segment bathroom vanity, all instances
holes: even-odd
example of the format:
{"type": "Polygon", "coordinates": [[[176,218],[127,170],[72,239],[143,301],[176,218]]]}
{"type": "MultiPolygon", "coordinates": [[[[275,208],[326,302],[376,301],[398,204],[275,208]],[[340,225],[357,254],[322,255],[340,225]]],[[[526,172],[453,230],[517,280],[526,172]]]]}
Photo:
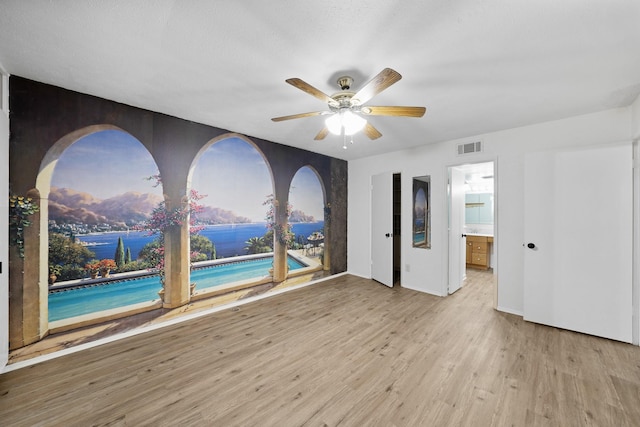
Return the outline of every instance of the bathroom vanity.
{"type": "Polygon", "coordinates": [[[466,234],[466,266],[468,267],[480,269],[490,269],[490,262],[491,246],[493,242],[493,236],[485,235],[466,234]]]}

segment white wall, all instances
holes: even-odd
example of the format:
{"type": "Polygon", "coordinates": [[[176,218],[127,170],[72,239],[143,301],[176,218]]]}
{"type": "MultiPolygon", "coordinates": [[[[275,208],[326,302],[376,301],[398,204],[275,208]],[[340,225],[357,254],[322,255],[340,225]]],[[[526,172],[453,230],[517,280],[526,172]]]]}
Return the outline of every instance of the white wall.
{"type": "Polygon", "coordinates": [[[9,268],[8,261],[8,191],[9,183],[8,176],[9,130],[8,105],[8,75],[4,73],[0,65],[0,82],[1,86],[0,91],[0,200],[0,261],[2,264],[2,272],[0,275],[0,372],[7,361],[8,355],[8,344],[9,340],[8,333],[8,272],[9,268]]]}
{"type": "Polygon", "coordinates": [[[634,102],[631,107],[632,123],[632,138],[637,139],[635,138],[640,138],[640,94],[634,102]]]}
{"type": "Polygon", "coordinates": [[[631,107],[628,107],[518,128],[371,157],[349,162],[348,237],[348,273],[371,278],[370,221],[370,176],[384,172],[400,172],[402,176],[402,226],[403,234],[401,252],[402,286],[437,295],[446,295],[448,251],[446,179],[448,166],[464,163],[496,160],[496,222],[498,289],[498,309],[522,315],[523,309],[523,253],[524,157],[526,153],[561,147],[610,143],[630,140],[631,107]],[[432,192],[432,250],[411,248],[410,234],[406,231],[411,229],[411,177],[431,174],[432,192]],[[480,140],[484,141],[484,152],[458,157],[456,147],[458,143],[480,140]]]}
{"type": "MultiPolygon", "coordinates": [[[[640,94],[631,107],[631,114],[632,118],[631,125],[631,134],[635,141],[634,146],[634,185],[636,189],[634,203],[634,259],[637,260],[640,256],[640,94]]],[[[633,282],[634,282],[632,297],[633,313],[635,317],[633,336],[633,344],[640,345],[640,269],[636,268],[634,272],[633,282]]]]}

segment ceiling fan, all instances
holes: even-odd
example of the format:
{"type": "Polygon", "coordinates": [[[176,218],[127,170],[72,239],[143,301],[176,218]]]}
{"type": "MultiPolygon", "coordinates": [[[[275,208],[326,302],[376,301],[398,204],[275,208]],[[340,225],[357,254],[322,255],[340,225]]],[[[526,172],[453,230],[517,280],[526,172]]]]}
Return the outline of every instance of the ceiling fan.
{"type": "Polygon", "coordinates": [[[289,78],[286,82],[299,89],[327,103],[329,110],[303,113],[273,118],[271,120],[275,122],[321,115],[329,115],[323,128],[313,139],[322,141],[330,132],[337,135],[353,135],[362,129],[368,138],[375,140],[383,135],[362,116],[389,116],[422,117],[426,111],[425,107],[391,106],[365,106],[365,104],[376,95],[400,80],[402,76],[393,69],[386,68],[356,92],[350,90],[353,80],[349,75],[338,78],[337,82],[341,90],[330,96],[298,78],[289,78]]]}

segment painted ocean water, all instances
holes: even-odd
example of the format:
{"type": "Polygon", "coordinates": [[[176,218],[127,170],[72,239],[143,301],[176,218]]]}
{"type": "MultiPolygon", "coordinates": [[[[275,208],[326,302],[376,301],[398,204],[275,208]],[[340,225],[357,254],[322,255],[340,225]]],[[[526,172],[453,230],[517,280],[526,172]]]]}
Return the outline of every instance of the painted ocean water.
{"type": "MultiPolygon", "coordinates": [[[[247,224],[216,225],[206,226],[199,234],[208,238],[215,244],[218,257],[231,257],[239,255],[246,255],[245,243],[250,237],[262,237],[267,230],[265,223],[251,223],[247,224]]],[[[149,236],[143,231],[131,231],[129,232],[117,232],[76,235],[78,239],[86,244],[88,248],[95,253],[97,259],[114,258],[118,238],[122,237],[125,249],[130,248],[132,259],[136,259],[141,249],[148,243],[154,240],[156,236],[149,236]]],[[[315,231],[323,231],[324,221],[310,223],[292,223],[292,228],[298,242],[298,236],[302,236],[306,244],[306,237],[310,235],[315,231]]]]}

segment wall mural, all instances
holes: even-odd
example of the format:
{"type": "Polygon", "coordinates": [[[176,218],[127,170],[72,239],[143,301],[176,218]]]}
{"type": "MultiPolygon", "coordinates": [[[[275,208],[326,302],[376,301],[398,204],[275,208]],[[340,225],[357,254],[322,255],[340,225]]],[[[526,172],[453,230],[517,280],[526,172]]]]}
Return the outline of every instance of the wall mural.
{"type": "MultiPolygon", "coordinates": [[[[157,299],[163,283],[156,273],[162,261],[157,250],[161,245],[159,233],[151,233],[147,226],[154,210],[162,201],[161,182],[151,155],[133,136],[121,131],[107,130],[94,133],[80,139],[62,153],[54,170],[49,198],[49,322],[81,316],[157,299]]],[[[191,237],[191,262],[201,267],[192,273],[194,283],[203,289],[268,275],[272,259],[263,257],[237,264],[207,262],[263,253],[273,253],[273,236],[265,222],[265,200],[272,191],[271,176],[262,156],[247,141],[232,137],[212,144],[197,161],[192,180],[192,189],[198,192],[200,209],[194,222],[198,229],[191,237]],[[213,265],[217,268],[203,268],[213,265]]],[[[289,220],[293,239],[289,247],[302,257],[289,260],[289,269],[307,267],[315,262],[306,255],[318,255],[317,244],[323,233],[323,195],[318,179],[310,168],[304,166],[294,177],[291,191],[289,220]]]]}
{"type": "Polygon", "coordinates": [[[264,292],[294,276],[311,280],[319,274],[334,274],[346,270],[346,162],[340,160],[89,96],[12,76],[10,162],[10,180],[11,196],[28,198],[34,207],[25,219],[29,226],[20,231],[20,246],[10,251],[10,349],[16,349],[38,341],[50,333],[129,315],[145,311],[184,307],[192,302],[247,288],[264,292]]]}

